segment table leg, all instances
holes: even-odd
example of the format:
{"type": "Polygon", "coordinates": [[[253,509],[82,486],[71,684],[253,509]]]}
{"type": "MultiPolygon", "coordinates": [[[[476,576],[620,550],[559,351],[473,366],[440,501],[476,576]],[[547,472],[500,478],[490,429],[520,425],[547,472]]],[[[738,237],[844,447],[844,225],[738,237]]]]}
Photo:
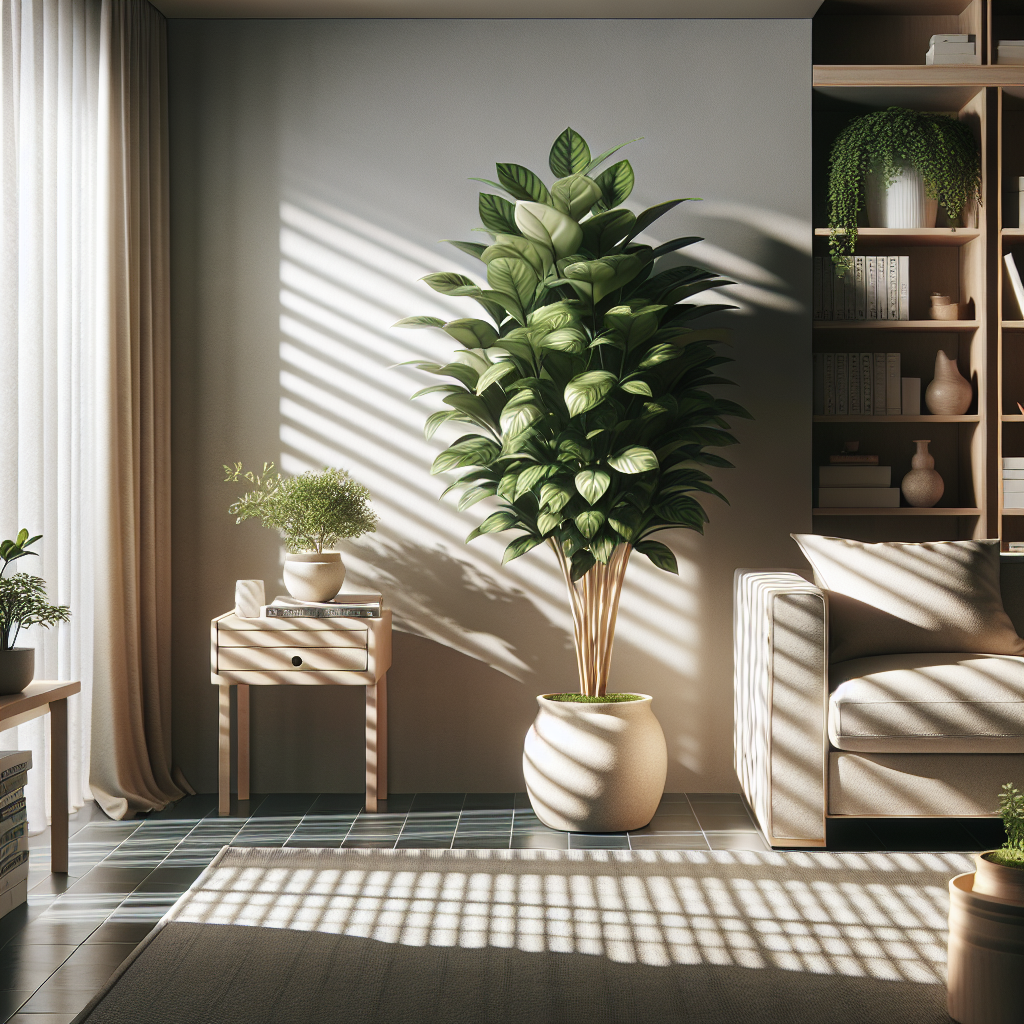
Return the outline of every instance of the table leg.
{"type": "Polygon", "coordinates": [[[237,797],[239,801],[248,801],[250,797],[249,790],[250,786],[250,760],[249,747],[250,737],[249,714],[249,685],[238,683],[236,687],[236,726],[237,758],[237,797]]]}
{"type": "Polygon", "coordinates": [[[219,791],[218,816],[227,816],[230,812],[230,724],[231,684],[220,684],[219,689],[219,756],[218,773],[219,791]]]}
{"type": "Polygon", "coordinates": [[[68,847],[69,831],[67,721],[67,698],[49,702],[50,724],[51,852],[51,873],[67,874],[69,863],[68,847]]]}
{"type": "Polygon", "coordinates": [[[372,813],[378,810],[377,804],[379,783],[378,772],[379,768],[378,751],[378,697],[379,683],[366,685],[366,788],[365,807],[366,811],[372,813]]]}
{"type": "Polygon", "coordinates": [[[378,799],[387,799],[388,793],[388,717],[387,694],[387,676],[385,672],[381,677],[377,684],[378,723],[377,736],[378,759],[377,763],[378,799]]]}

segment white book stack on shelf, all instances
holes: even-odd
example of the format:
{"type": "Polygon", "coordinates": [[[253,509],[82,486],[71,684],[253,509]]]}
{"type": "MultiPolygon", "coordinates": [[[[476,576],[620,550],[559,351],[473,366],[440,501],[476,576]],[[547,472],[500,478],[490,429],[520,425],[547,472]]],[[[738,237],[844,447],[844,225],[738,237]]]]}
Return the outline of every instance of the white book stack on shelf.
{"type": "Polygon", "coordinates": [[[925,60],[926,65],[957,64],[980,64],[981,60],[973,37],[965,34],[939,34],[931,36],[930,43],[925,60]]]}
{"type": "Polygon", "coordinates": [[[831,465],[819,467],[819,495],[818,506],[822,508],[854,508],[866,507],[895,508],[900,506],[900,490],[891,486],[891,467],[870,465],[831,465]]]}
{"type": "Polygon", "coordinates": [[[996,63],[1000,65],[1024,65],[1024,40],[999,40],[997,44],[997,58],[996,63]]]}
{"type": "Polygon", "coordinates": [[[1007,457],[1002,459],[1003,465],[1003,508],[1024,508],[1024,458],[1018,457],[1007,457]]]}
{"type": "Polygon", "coordinates": [[[31,753],[26,751],[0,751],[0,918],[26,901],[29,853],[27,842],[27,815],[24,788],[31,765],[31,753]]]}

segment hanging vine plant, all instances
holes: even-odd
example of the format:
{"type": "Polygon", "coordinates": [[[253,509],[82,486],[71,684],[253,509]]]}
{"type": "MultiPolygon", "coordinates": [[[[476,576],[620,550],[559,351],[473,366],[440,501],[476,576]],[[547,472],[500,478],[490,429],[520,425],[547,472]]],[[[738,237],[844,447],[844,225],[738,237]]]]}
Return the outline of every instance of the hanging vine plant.
{"type": "Polygon", "coordinates": [[[828,198],[829,202],[830,252],[833,262],[839,267],[847,267],[856,247],[858,214],[864,203],[866,174],[875,173],[884,178],[882,188],[888,188],[898,177],[904,164],[908,162],[922,175],[926,196],[938,201],[952,220],[957,219],[970,202],[980,202],[981,167],[978,145],[969,125],[948,115],[920,112],[894,106],[882,111],[871,112],[852,121],[837,138],[831,149],[828,198]]]}

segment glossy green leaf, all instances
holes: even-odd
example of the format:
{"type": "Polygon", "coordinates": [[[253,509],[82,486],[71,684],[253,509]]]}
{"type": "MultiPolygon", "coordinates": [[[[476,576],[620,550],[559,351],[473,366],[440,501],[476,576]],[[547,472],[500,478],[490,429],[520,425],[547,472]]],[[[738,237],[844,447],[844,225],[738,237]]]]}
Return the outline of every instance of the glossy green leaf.
{"type": "Polygon", "coordinates": [[[598,257],[609,254],[634,228],[636,219],[633,213],[623,208],[602,213],[586,221],[581,225],[583,232],[581,247],[598,257]]]}
{"type": "Polygon", "coordinates": [[[527,168],[515,163],[498,163],[496,167],[501,186],[516,199],[533,201],[547,204],[551,204],[551,197],[546,186],[536,174],[527,168]]]}
{"type": "Polygon", "coordinates": [[[481,243],[467,242],[449,239],[443,239],[447,242],[461,251],[475,258],[482,259],[482,255],[487,246],[481,243]]]}
{"type": "Polygon", "coordinates": [[[634,185],[634,172],[628,161],[621,161],[609,168],[596,178],[596,182],[602,193],[602,197],[596,205],[599,211],[611,210],[621,205],[631,193],[634,185]]]}
{"type": "Polygon", "coordinates": [[[702,530],[703,524],[709,520],[703,508],[695,499],[683,494],[677,494],[656,503],[653,508],[654,513],[668,523],[676,524],[693,529],[702,530]]]}
{"type": "Polygon", "coordinates": [[[443,410],[433,413],[427,418],[424,429],[424,435],[428,440],[433,437],[439,427],[444,423],[460,417],[458,412],[450,410],[443,410]]]}
{"type": "Polygon", "coordinates": [[[636,474],[659,469],[659,463],[655,453],[648,448],[640,446],[628,446],[607,459],[608,464],[620,473],[629,474],[636,474]]]}
{"type": "Polygon", "coordinates": [[[539,278],[545,276],[553,265],[553,254],[548,247],[523,236],[499,234],[494,243],[485,250],[481,258],[487,263],[496,258],[509,258],[526,260],[539,278]]]}
{"type": "Polygon", "coordinates": [[[523,495],[535,489],[537,485],[559,471],[559,466],[548,464],[538,464],[527,467],[519,475],[513,500],[517,500],[523,495]]]}
{"type": "Polygon", "coordinates": [[[660,343],[652,346],[647,352],[639,364],[639,368],[643,369],[653,367],[668,361],[679,358],[682,354],[681,350],[676,345],[660,343]]]}
{"type": "Polygon", "coordinates": [[[494,344],[498,336],[496,330],[484,321],[473,318],[464,318],[450,321],[443,325],[443,330],[466,348],[487,348],[494,344]]]}
{"type": "Polygon", "coordinates": [[[478,290],[478,285],[471,279],[461,274],[450,272],[444,272],[426,275],[421,279],[437,292],[450,295],[456,293],[457,289],[469,288],[478,290]]]}
{"type": "Polygon", "coordinates": [[[478,209],[481,222],[486,229],[495,233],[502,233],[516,235],[521,233],[515,222],[515,205],[502,197],[480,192],[478,209]]]}
{"type": "Polygon", "coordinates": [[[582,578],[596,563],[594,556],[589,551],[581,550],[573,554],[571,560],[570,577],[573,582],[575,582],[582,578]]]}
{"type": "Polygon", "coordinates": [[[564,398],[571,416],[581,415],[600,404],[611,392],[618,381],[614,373],[598,370],[585,372],[574,377],[565,387],[564,398]]]}
{"type": "Polygon", "coordinates": [[[551,202],[554,207],[576,220],[583,216],[600,200],[602,193],[597,182],[583,174],[575,174],[560,179],[553,184],[551,192],[551,202]]]}
{"type": "Polygon", "coordinates": [[[476,387],[476,393],[481,394],[490,386],[498,382],[509,374],[515,372],[515,365],[506,360],[504,360],[493,364],[481,374],[476,387]]]}
{"type": "Polygon", "coordinates": [[[469,465],[485,466],[493,462],[500,452],[499,446],[491,439],[480,436],[473,436],[457,442],[436,457],[430,472],[434,474],[469,465]]]}
{"type": "Polygon", "coordinates": [[[490,515],[466,537],[467,543],[479,536],[491,533],[500,532],[518,525],[518,517],[514,514],[503,509],[490,515]]]}
{"type": "Polygon", "coordinates": [[[515,539],[506,547],[502,560],[502,565],[524,554],[540,544],[544,542],[544,538],[531,535],[527,535],[515,539]]]}
{"type": "Polygon", "coordinates": [[[585,469],[575,475],[575,486],[580,495],[590,504],[595,504],[607,490],[611,481],[610,474],[601,470],[585,469]]]}
{"type": "MultiPolygon", "coordinates": [[[[487,266],[488,281],[496,291],[514,298],[521,311],[532,302],[538,281],[538,276],[529,263],[522,259],[515,259],[502,257],[490,261],[487,266]]],[[[521,322],[525,322],[525,317],[519,318],[521,322]]]]}
{"type": "Polygon", "coordinates": [[[590,151],[585,139],[569,126],[556,139],[549,154],[549,166],[553,174],[559,179],[572,174],[587,171],[591,161],[590,151]]]}
{"type": "Polygon", "coordinates": [[[526,390],[518,393],[508,401],[501,413],[500,421],[503,429],[508,435],[515,435],[520,433],[542,418],[544,414],[542,409],[537,405],[535,396],[532,391],[526,390]]]}
{"type": "Polygon", "coordinates": [[[511,503],[513,501],[518,478],[518,471],[511,469],[504,473],[497,485],[496,492],[498,496],[511,503]]]}
{"type": "Polygon", "coordinates": [[[608,517],[608,522],[611,527],[628,542],[632,542],[641,521],[641,514],[635,507],[623,506],[613,511],[608,517]]]}
{"type": "MultiPolygon", "coordinates": [[[[460,385],[448,384],[440,384],[422,388],[409,397],[412,399],[416,399],[431,393],[441,393],[450,394],[460,392],[464,390],[460,385]]],[[[2,547],[0,547],[0,556],[2,556],[2,547]]]]}
{"type": "Polygon", "coordinates": [[[546,482],[541,488],[538,501],[541,508],[545,508],[552,513],[558,513],[573,498],[573,492],[566,486],[552,482],[546,482]]]}
{"type": "Polygon", "coordinates": [[[575,524],[585,538],[589,539],[593,538],[604,523],[606,517],[602,512],[592,509],[581,513],[575,517],[575,524]]]}
{"type": "Polygon", "coordinates": [[[492,484],[474,486],[464,492],[459,501],[457,508],[461,512],[487,497],[496,495],[496,486],[492,484]]]}
{"type": "Polygon", "coordinates": [[[538,530],[542,535],[546,536],[559,526],[563,520],[563,516],[559,513],[541,513],[537,518],[537,526],[538,530]]]}
{"type": "Polygon", "coordinates": [[[631,239],[642,232],[661,217],[683,202],[695,200],[691,198],[663,202],[647,209],[637,216],[636,223],[629,237],[631,239]]]}
{"type": "Polygon", "coordinates": [[[678,575],[678,567],[676,558],[672,551],[665,545],[659,542],[651,540],[642,540],[635,545],[635,550],[645,555],[659,568],[678,575]]]}
{"type": "Polygon", "coordinates": [[[493,429],[495,424],[487,404],[482,398],[474,394],[468,394],[463,392],[448,395],[441,400],[446,404],[470,417],[473,421],[486,428],[493,429]]]}
{"type": "Polygon", "coordinates": [[[439,328],[443,328],[445,322],[436,317],[424,316],[414,316],[405,318],[396,322],[392,327],[415,328],[426,328],[430,327],[439,328]]]}
{"type": "Polygon", "coordinates": [[[548,333],[542,337],[539,344],[543,347],[572,354],[579,354],[585,351],[587,347],[587,340],[585,335],[581,330],[572,328],[564,328],[548,333]]]}
{"type": "Polygon", "coordinates": [[[584,169],[584,173],[588,174],[616,152],[633,142],[641,141],[642,137],[618,145],[605,152],[596,158],[591,160],[589,164],[584,169]]]}
{"type": "Polygon", "coordinates": [[[621,386],[623,391],[633,394],[649,397],[654,397],[648,382],[638,379],[634,379],[624,382],[621,386]]]}

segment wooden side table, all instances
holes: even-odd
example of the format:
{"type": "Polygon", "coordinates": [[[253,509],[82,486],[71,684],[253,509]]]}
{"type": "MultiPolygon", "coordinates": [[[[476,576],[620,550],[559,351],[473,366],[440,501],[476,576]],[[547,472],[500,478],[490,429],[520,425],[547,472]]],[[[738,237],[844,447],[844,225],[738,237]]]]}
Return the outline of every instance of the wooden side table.
{"type": "Polygon", "coordinates": [[[81,682],[34,681],[19,694],[0,696],[0,731],[12,728],[49,713],[51,717],[50,752],[51,781],[51,873],[68,873],[68,846],[69,834],[68,785],[67,698],[81,691],[81,682]]]}
{"type": "Polygon", "coordinates": [[[273,618],[243,619],[231,612],[211,620],[211,682],[219,688],[219,816],[230,813],[230,714],[232,686],[236,689],[237,746],[237,787],[239,800],[249,799],[249,685],[353,685],[366,687],[366,811],[377,812],[377,801],[387,797],[387,672],[391,664],[391,612],[385,608],[380,618],[273,618]]]}

